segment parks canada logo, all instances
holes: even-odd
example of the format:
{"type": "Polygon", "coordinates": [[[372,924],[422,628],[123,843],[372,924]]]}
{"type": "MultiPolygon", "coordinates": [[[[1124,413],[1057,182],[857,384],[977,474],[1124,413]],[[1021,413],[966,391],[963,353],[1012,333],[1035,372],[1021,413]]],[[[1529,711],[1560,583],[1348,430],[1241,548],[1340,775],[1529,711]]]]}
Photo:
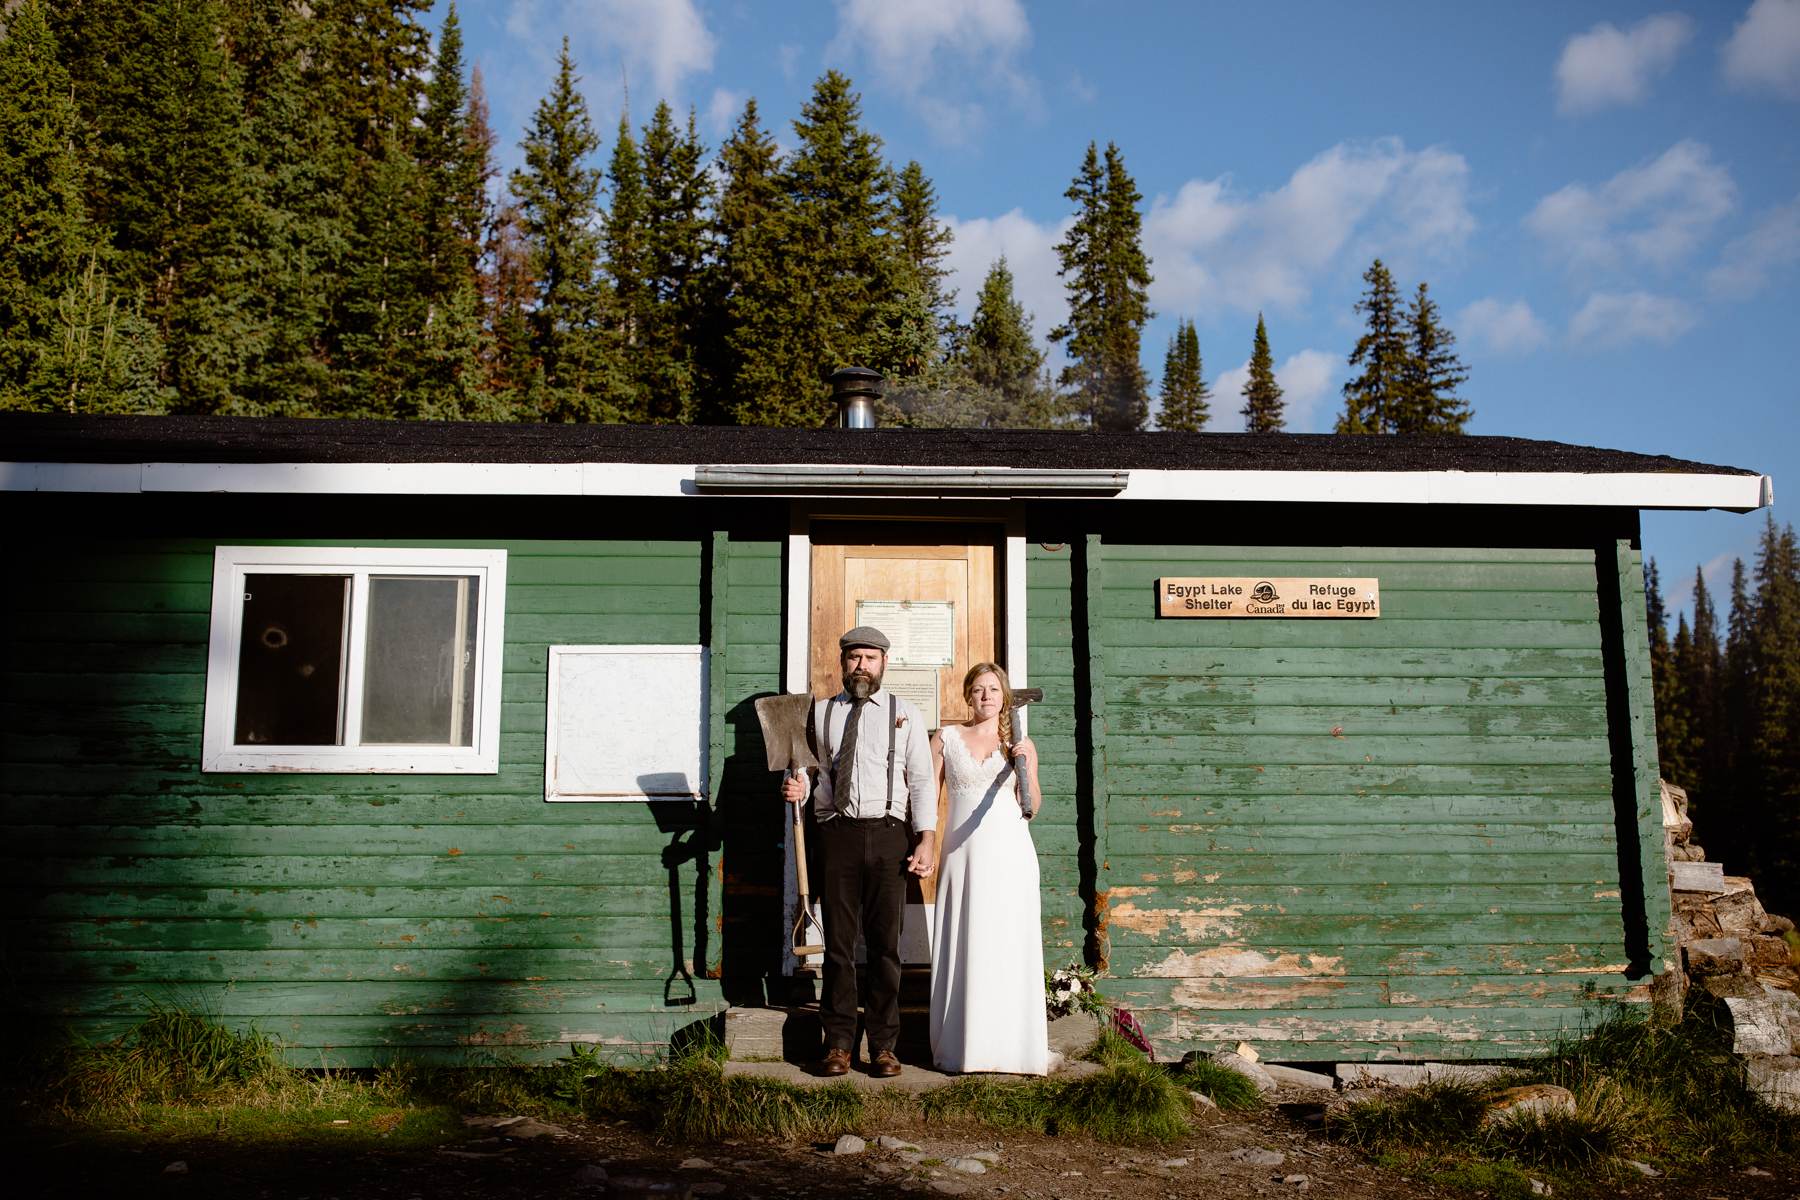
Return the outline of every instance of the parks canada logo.
{"type": "Polygon", "coordinates": [[[1252,602],[1259,604],[1272,604],[1278,601],[1279,597],[1273,585],[1267,581],[1260,581],[1254,586],[1251,597],[1252,602]]]}

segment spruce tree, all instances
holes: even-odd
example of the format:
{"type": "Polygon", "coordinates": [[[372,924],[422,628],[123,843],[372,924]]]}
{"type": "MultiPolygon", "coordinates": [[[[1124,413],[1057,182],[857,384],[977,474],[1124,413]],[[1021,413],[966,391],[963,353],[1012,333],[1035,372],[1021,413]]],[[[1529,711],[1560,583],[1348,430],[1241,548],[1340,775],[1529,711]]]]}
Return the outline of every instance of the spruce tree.
{"type": "Polygon", "coordinates": [[[1284,406],[1283,391],[1276,378],[1263,316],[1259,313],[1247,378],[1242,390],[1245,403],[1242,411],[1246,432],[1255,433],[1281,432],[1284,427],[1284,406]]]}
{"type": "Polygon", "coordinates": [[[641,400],[638,364],[644,354],[642,346],[654,301],[648,279],[647,217],[644,186],[644,165],[627,115],[621,117],[606,177],[610,201],[604,224],[603,247],[605,270],[611,282],[610,324],[632,384],[620,407],[620,416],[629,421],[643,421],[645,414],[641,400]]]}
{"type": "Polygon", "coordinates": [[[1694,783],[1688,789],[1695,796],[1708,792],[1721,775],[1725,765],[1721,756],[1722,718],[1720,687],[1723,668],[1716,611],[1701,569],[1696,567],[1693,589],[1693,624],[1690,649],[1685,659],[1678,655],[1676,665],[1680,690],[1689,714],[1690,732],[1689,756],[1694,783]]]}
{"type": "Polygon", "coordinates": [[[918,162],[913,159],[898,175],[894,189],[893,229],[898,240],[903,270],[911,275],[915,287],[922,296],[937,325],[946,331],[953,322],[951,311],[956,292],[946,287],[949,271],[943,264],[955,239],[938,215],[936,190],[918,162]]]}
{"type": "Polygon", "coordinates": [[[1208,398],[1211,392],[1204,381],[1201,355],[1196,327],[1190,319],[1178,323],[1177,333],[1169,340],[1162,376],[1158,428],[1163,430],[1195,432],[1204,428],[1209,416],[1208,398]]]}
{"type": "Polygon", "coordinates": [[[1056,249],[1070,309],[1067,321],[1050,332],[1051,340],[1066,343],[1070,361],[1060,380],[1091,427],[1098,430],[1140,430],[1148,412],[1147,385],[1139,358],[1141,329],[1152,315],[1147,302],[1150,263],[1141,245],[1141,197],[1115,144],[1108,143],[1103,160],[1091,142],[1081,167],[1064,196],[1075,205],[1074,222],[1056,249]]]}
{"type": "MultiPolygon", "coordinates": [[[[66,289],[57,306],[57,321],[42,344],[26,393],[37,409],[53,408],[69,413],[153,413],[161,410],[163,399],[160,383],[162,344],[135,304],[128,305],[109,291],[109,282],[92,258],[80,278],[66,289]]],[[[4,396],[0,396],[0,407],[6,407],[4,396]]]]}
{"type": "Polygon", "coordinates": [[[588,165],[599,147],[565,37],[550,94],[540,102],[523,146],[525,165],[512,173],[511,183],[530,248],[536,295],[529,319],[535,371],[525,403],[539,419],[557,421],[616,421],[625,390],[614,341],[603,336],[604,298],[598,273],[601,247],[597,230],[600,171],[588,165]]]}
{"type": "Polygon", "coordinates": [[[1404,318],[1411,338],[1403,370],[1402,394],[1393,425],[1395,433],[1459,434],[1473,415],[1466,402],[1455,393],[1469,376],[1455,351],[1455,335],[1441,323],[1438,307],[1429,297],[1428,284],[1421,282],[1404,318]]]}
{"type": "Polygon", "coordinates": [[[707,209],[714,189],[691,109],[684,129],[677,129],[670,106],[660,101],[644,131],[642,170],[645,213],[645,279],[649,300],[642,342],[635,364],[647,420],[668,423],[692,423],[699,414],[699,366],[695,343],[697,330],[704,320],[703,273],[707,251],[707,209]]]}
{"type": "Polygon", "coordinates": [[[529,316],[537,294],[537,280],[533,273],[531,244],[523,215],[515,202],[509,201],[499,206],[484,247],[485,268],[481,277],[481,303],[486,319],[486,368],[483,389],[489,403],[516,419],[530,419],[535,416],[524,409],[527,390],[537,373],[529,316]]]}
{"type": "Polygon", "coordinates": [[[779,415],[765,408],[764,397],[754,390],[765,357],[781,357],[770,345],[783,333],[780,306],[786,285],[781,276],[782,231],[785,226],[786,197],[779,184],[779,153],[772,137],[763,127],[754,97],[746,105],[717,156],[722,189],[712,219],[713,260],[703,287],[704,317],[700,323],[701,369],[704,377],[701,420],[749,424],[768,424],[779,415]]]}
{"type": "Polygon", "coordinates": [[[968,384],[984,408],[983,423],[1002,428],[1048,428],[1057,425],[1066,414],[1055,391],[1044,379],[1044,355],[1032,337],[1032,319],[1016,296],[1014,278],[1004,255],[993,263],[982,284],[971,320],[961,342],[961,367],[968,384]]]}
{"type": "Polygon", "coordinates": [[[1336,425],[1337,434],[1387,433],[1396,431],[1404,409],[1411,352],[1396,285],[1386,265],[1377,257],[1362,277],[1368,287],[1354,309],[1365,316],[1366,328],[1348,359],[1350,367],[1360,367],[1362,372],[1343,386],[1345,408],[1336,425]]]}
{"type": "Polygon", "coordinates": [[[0,408],[62,408],[62,389],[54,388],[36,400],[25,393],[41,355],[61,323],[58,304],[79,281],[101,249],[101,236],[89,219],[83,195],[87,166],[75,148],[81,143],[80,117],[70,96],[71,82],[58,57],[56,43],[41,0],[28,0],[9,15],[0,49],[0,408]]]}
{"type": "Polygon", "coordinates": [[[1800,899],[1800,554],[1792,526],[1778,529],[1771,514],[1767,520],[1756,560],[1756,590],[1752,603],[1753,635],[1750,641],[1749,727],[1744,750],[1747,811],[1743,815],[1749,828],[1757,832],[1751,857],[1759,888],[1766,887],[1777,911],[1800,899]]]}
{"type": "Polygon", "coordinates": [[[1645,609],[1651,673],[1651,686],[1655,715],[1660,767],[1664,777],[1672,777],[1682,740],[1675,723],[1679,714],[1675,696],[1676,680],[1667,624],[1667,612],[1660,584],[1660,575],[1655,559],[1650,557],[1644,564],[1645,609]]]}

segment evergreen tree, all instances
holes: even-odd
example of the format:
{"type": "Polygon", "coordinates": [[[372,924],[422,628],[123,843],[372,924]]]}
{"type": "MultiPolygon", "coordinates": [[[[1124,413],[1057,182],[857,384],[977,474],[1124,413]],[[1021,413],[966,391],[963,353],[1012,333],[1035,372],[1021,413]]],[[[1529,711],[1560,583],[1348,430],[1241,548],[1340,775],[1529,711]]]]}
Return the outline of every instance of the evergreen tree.
{"type": "Polygon", "coordinates": [[[398,132],[389,128],[377,160],[364,171],[354,203],[349,232],[349,251],[337,321],[341,358],[333,377],[334,397],[331,410],[337,416],[382,418],[411,417],[423,366],[422,340],[427,322],[428,265],[424,255],[427,222],[422,203],[421,171],[398,132]]]}
{"type": "Polygon", "coordinates": [[[525,165],[510,177],[531,251],[531,272],[536,284],[535,304],[530,313],[531,347],[536,369],[526,403],[542,419],[562,421],[616,420],[625,390],[613,341],[603,338],[604,300],[598,275],[601,246],[597,231],[599,171],[587,165],[600,147],[583,98],[565,37],[552,90],[539,105],[523,146],[525,165]]]}
{"type": "Polygon", "coordinates": [[[1466,402],[1456,395],[1457,390],[1469,376],[1456,353],[1454,333],[1441,324],[1438,307],[1428,294],[1428,284],[1421,282],[1404,318],[1410,333],[1410,343],[1402,372],[1402,392],[1393,425],[1395,433],[1461,434],[1472,414],[1466,402]]]}
{"type": "Polygon", "coordinates": [[[59,300],[57,323],[42,346],[27,393],[39,408],[54,407],[71,414],[92,413],[146,413],[158,411],[163,400],[159,383],[161,344],[154,331],[135,306],[121,307],[120,297],[110,294],[108,280],[92,259],[86,269],[59,300]]]}
{"type": "Polygon", "coordinates": [[[714,188],[691,110],[684,131],[676,127],[670,106],[660,101],[643,136],[643,189],[645,212],[645,280],[649,301],[642,345],[635,364],[648,420],[692,424],[699,412],[699,371],[694,334],[704,320],[703,272],[707,250],[707,209],[714,188]]]}
{"type": "Polygon", "coordinates": [[[484,389],[491,404],[500,406],[516,418],[533,415],[523,410],[527,390],[536,375],[537,364],[533,354],[529,315],[537,293],[537,280],[533,273],[531,244],[523,215],[516,203],[507,202],[498,209],[485,246],[486,268],[482,275],[482,305],[486,315],[488,359],[484,389]]]}
{"type": "Polygon", "coordinates": [[[1716,611],[1700,568],[1696,568],[1693,589],[1693,624],[1691,642],[1685,657],[1679,651],[1676,656],[1678,687],[1688,714],[1689,734],[1688,758],[1692,782],[1687,785],[1691,798],[1703,804],[1726,767],[1721,752],[1723,718],[1720,689],[1723,668],[1716,611]]]}
{"type": "Polygon", "coordinates": [[[1070,361],[1060,378],[1091,427],[1100,430],[1140,430],[1148,413],[1147,385],[1139,358],[1141,328],[1153,314],[1146,303],[1150,263],[1141,246],[1140,195],[1115,144],[1108,143],[1103,160],[1091,142],[1081,167],[1065,195],[1075,206],[1074,222],[1056,248],[1069,304],[1069,319],[1050,333],[1051,340],[1066,343],[1070,361]]]}
{"type": "Polygon", "coordinates": [[[1757,556],[1750,661],[1749,727],[1744,748],[1740,786],[1745,786],[1746,825],[1757,832],[1751,858],[1759,885],[1766,886],[1777,910],[1800,898],[1800,554],[1792,525],[1780,530],[1769,516],[1757,556]]]}
{"type": "Polygon", "coordinates": [[[1667,613],[1660,584],[1660,575],[1655,559],[1646,560],[1644,568],[1645,608],[1650,655],[1651,686],[1656,718],[1656,732],[1660,766],[1663,777],[1672,779],[1681,765],[1677,760],[1684,736],[1676,723],[1680,714],[1675,695],[1676,679],[1667,625],[1667,613]]]}
{"type": "Polygon", "coordinates": [[[58,58],[56,42],[40,0],[29,0],[8,15],[0,50],[0,408],[62,407],[62,389],[50,388],[39,399],[28,397],[25,389],[39,368],[38,360],[61,323],[59,301],[77,283],[101,246],[101,237],[89,219],[83,196],[86,166],[76,149],[81,140],[80,117],[70,96],[71,80],[58,58]]]}
{"type": "Polygon", "coordinates": [[[1208,399],[1210,390],[1204,382],[1202,362],[1196,327],[1190,319],[1178,323],[1177,333],[1169,340],[1162,377],[1158,427],[1163,430],[1195,432],[1203,429],[1209,417],[1208,399]]]}
{"type": "Polygon", "coordinates": [[[786,223],[786,197],[780,186],[779,154],[773,139],[762,126],[754,98],[748,100],[730,136],[722,143],[717,164],[723,184],[711,225],[715,257],[705,286],[701,344],[706,353],[701,366],[706,379],[703,419],[765,425],[779,419],[780,408],[765,404],[768,398],[757,391],[766,361],[785,358],[777,341],[788,333],[780,309],[786,286],[781,276],[781,232],[786,223]]]}
{"type": "Polygon", "coordinates": [[[1245,403],[1242,410],[1246,432],[1255,433],[1280,432],[1284,426],[1284,409],[1283,390],[1277,382],[1263,316],[1259,313],[1247,378],[1242,390],[1245,403]]]}
{"type": "Polygon", "coordinates": [[[1002,428],[1048,428],[1056,425],[1067,415],[1053,387],[1048,386],[1044,374],[1044,353],[1036,346],[1032,334],[1032,319],[1015,295],[1014,277],[1003,255],[992,264],[979,293],[975,309],[961,345],[961,368],[974,394],[985,402],[982,423],[1002,428]]]}
{"type": "Polygon", "coordinates": [[[603,250],[606,271],[612,283],[611,327],[634,383],[621,404],[621,416],[628,421],[644,419],[636,367],[643,355],[642,344],[655,302],[648,281],[647,217],[644,184],[644,165],[627,115],[622,114],[607,174],[607,184],[611,198],[604,224],[603,250]]]}
{"type": "Polygon", "coordinates": [[[1407,375],[1412,354],[1394,280],[1386,266],[1378,257],[1362,276],[1368,287],[1354,309],[1365,316],[1366,328],[1349,357],[1349,366],[1361,368],[1361,373],[1343,386],[1345,408],[1336,425],[1337,434],[1395,433],[1405,408],[1407,375]]]}
{"type": "Polygon", "coordinates": [[[910,274],[914,287],[922,296],[937,326],[946,331],[954,321],[950,311],[956,294],[945,286],[950,272],[943,264],[954,241],[953,235],[937,214],[937,192],[915,159],[901,171],[895,184],[893,226],[899,246],[903,270],[910,274]]]}

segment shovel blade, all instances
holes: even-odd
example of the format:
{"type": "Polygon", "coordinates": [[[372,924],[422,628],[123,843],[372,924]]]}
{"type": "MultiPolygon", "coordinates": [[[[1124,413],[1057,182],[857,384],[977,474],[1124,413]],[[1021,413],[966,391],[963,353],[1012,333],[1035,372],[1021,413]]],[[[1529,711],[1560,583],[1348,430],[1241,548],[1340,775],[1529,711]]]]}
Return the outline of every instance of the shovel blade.
{"type": "Polygon", "coordinates": [[[785,694],[757,698],[754,703],[765,747],[767,768],[772,771],[785,771],[790,765],[804,769],[818,766],[816,758],[807,744],[805,733],[806,714],[812,698],[806,694],[785,694]]]}

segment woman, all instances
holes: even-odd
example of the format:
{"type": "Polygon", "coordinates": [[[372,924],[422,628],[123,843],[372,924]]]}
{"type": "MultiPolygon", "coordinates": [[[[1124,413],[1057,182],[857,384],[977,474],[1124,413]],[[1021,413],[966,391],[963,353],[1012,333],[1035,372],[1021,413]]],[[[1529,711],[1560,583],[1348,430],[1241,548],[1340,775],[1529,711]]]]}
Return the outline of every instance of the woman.
{"type": "Polygon", "coordinates": [[[934,1060],[945,1071],[1045,1075],[1048,1065],[1038,865],[1012,760],[1015,753],[1023,755],[1030,796],[1038,796],[1036,749],[1028,739],[1013,740],[1011,688],[1002,668],[985,662],[972,667],[963,680],[964,696],[974,715],[967,723],[942,729],[931,741],[939,782],[948,785],[948,815],[942,831],[935,906],[930,1031],[934,1060]]]}

